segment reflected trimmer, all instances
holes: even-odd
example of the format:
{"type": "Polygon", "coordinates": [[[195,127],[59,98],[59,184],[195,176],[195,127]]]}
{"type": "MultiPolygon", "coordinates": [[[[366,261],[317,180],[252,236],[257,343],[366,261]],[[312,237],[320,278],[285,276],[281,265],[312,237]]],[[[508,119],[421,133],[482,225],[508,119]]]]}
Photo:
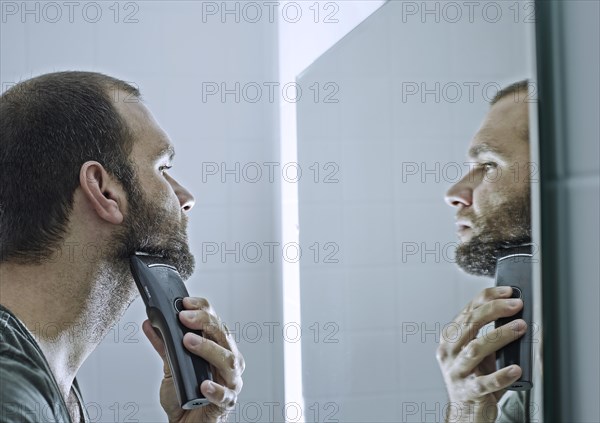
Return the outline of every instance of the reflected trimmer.
{"type": "Polygon", "coordinates": [[[180,405],[184,409],[191,409],[203,406],[210,403],[200,391],[200,385],[205,379],[212,380],[212,375],[208,363],[202,358],[190,353],[183,345],[183,336],[188,332],[192,332],[202,335],[199,331],[192,331],[179,322],[178,313],[183,310],[183,298],[189,296],[186,288],[176,268],[160,257],[136,254],[130,257],[130,263],[132,274],[145,304],[148,317],[152,325],[158,332],[165,343],[168,360],[180,405]]]}
{"type": "Polygon", "coordinates": [[[495,323],[496,329],[516,319],[523,319],[528,325],[527,331],[523,336],[500,349],[496,354],[497,370],[515,364],[522,368],[522,376],[507,389],[516,391],[529,390],[533,387],[532,370],[532,336],[534,331],[533,322],[533,304],[532,269],[533,256],[531,243],[504,249],[498,256],[495,279],[496,279],[496,286],[511,286],[513,289],[512,298],[520,298],[523,302],[523,309],[514,316],[498,319],[495,323]]]}

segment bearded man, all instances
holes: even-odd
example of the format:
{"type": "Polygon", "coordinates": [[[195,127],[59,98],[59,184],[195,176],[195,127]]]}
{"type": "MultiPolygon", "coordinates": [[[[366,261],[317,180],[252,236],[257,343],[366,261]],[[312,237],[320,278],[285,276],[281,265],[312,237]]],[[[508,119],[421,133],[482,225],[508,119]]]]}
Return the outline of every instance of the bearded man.
{"type": "MultiPolygon", "coordinates": [[[[469,160],[473,165],[465,176],[448,190],[445,201],[456,209],[456,222],[460,244],[456,251],[456,260],[459,266],[468,273],[480,276],[494,277],[498,252],[505,247],[531,242],[529,133],[528,116],[528,81],[522,81],[505,88],[492,100],[490,109],[469,147],[469,160]]],[[[522,299],[511,299],[512,291],[511,287],[494,287],[483,290],[459,313],[442,337],[437,352],[437,359],[444,378],[451,406],[446,421],[483,422],[501,422],[520,421],[525,418],[527,392],[515,393],[499,411],[497,405],[509,386],[520,378],[522,370],[517,364],[496,370],[495,354],[501,348],[523,335],[527,329],[526,321],[517,319],[480,337],[475,336],[480,328],[500,318],[516,315],[523,307],[522,299]]]]}
{"type": "MultiPolygon", "coordinates": [[[[0,97],[1,166],[0,175],[0,379],[1,421],[52,422],[89,421],[75,378],[80,366],[120,318],[138,294],[129,266],[129,257],[136,252],[161,255],[177,267],[183,279],[189,278],[194,269],[194,258],[189,249],[186,234],[187,214],[194,205],[194,197],[168,173],[173,161],[174,146],[140,99],[139,91],[127,83],[102,74],[87,72],[59,72],[39,76],[14,85],[0,97]],[[35,332],[35,328],[52,324],[56,331],[35,332]]],[[[142,329],[164,361],[164,377],[160,390],[160,402],[171,422],[220,422],[234,405],[242,386],[243,359],[234,342],[205,299],[187,297],[179,317],[183,325],[194,330],[208,329],[204,338],[190,332],[183,338],[185,347],[211,364],[215,382],[204,381],[199,388],[212,404],[193,410],[182,410],[177,400],[162,341],[146,320],[142,329]]]]}

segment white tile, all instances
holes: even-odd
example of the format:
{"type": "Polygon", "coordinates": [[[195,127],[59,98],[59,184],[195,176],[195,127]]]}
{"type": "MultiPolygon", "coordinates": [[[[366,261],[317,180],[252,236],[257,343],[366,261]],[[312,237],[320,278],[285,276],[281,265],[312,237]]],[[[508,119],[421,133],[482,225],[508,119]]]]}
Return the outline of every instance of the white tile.
{"type": "Polygon", "coordinates": [[[343,161],[341,165],[345,171],[340,182],[342,187],[344,200],[348,202],[389,201],[393,191],[394,181],[393,176],[392,145],[389,139],[371,139],[367,144],[363,141],[349,140],[343,146],[343,161]]]}
{"type": "Polygon", "coordinates": [[[346,309],[345,329],[350,331],[355,330],[370,330],[394,329],[398,326],[395,318],[397,305],[396,292],[399,284],[393,266],[371,266],[369,267],[353,267],[349,269],[347,282],[344,288],[344,297],[347,305],[346,309]]]}
{"type": "Polygon", "coordinates": [[[306,358],[303,368],[304,393],[306,397],[321,397],[325,395],[334,395],[343,396],[361,394],[385,393],[395,389],[397,385],[393,377],[379,376],[375,375],[397,375],[398,367],[395,351],[394,331],[377,331],[376,333],[360,332],[352,333],[340,332],[339,336],[340,342],[320,345],[303,344],[303,353],[306,358]],[[373,377],[377,382],[373,383],[373,377]],[[377,344],[377,348],[372,347],[377,344]]]}
{"type": "Polygon", "coordinates": [[[299,244],[302,249],[301,272],[311,267],[319,267],[324,269],[337,269],[347,263],[345,253],[343,218],[346,212],[342,204],[338,203],[328,204],[301,204],[299,208],[299,244]]]}
{"type": "Polygon", "coordinates": [[[344,227],[343,242],[340,246],[340,253],[348,263],[359,265],[390,264],[395,261],[394,252],[394,235],[390,225],[394,218],[392,205],[383,203],[365,204],[349,205],[345,208],[343,219],[344,227]]]}
{"type": "Polygon", "coordinates": [[[319,268],[303,268],[300,275],[301,305],[302,326],[308,328],[316,323],[319,328],[323,328],[327,323],[332,323],[344,330],[346,326],[345,320],[345,309],[348,305],[344,293],[348,283],[348,271],[343,267],[338,267],[329,269],[319,268]]]}

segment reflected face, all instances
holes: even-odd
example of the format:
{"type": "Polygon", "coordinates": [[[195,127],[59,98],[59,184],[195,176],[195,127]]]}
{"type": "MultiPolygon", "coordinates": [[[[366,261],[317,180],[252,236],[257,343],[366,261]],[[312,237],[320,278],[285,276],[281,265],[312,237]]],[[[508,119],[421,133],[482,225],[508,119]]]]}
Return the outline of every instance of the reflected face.
{"type": "Polygon", "coordinates": [[[507,95],[494,104],[490,109],[481,127],[474,137],[469,148],[470,172],[449,189],[446,195],[446,202],[456,208],[456,218],[457,232],[461,242],[456,252],[456,259],[459,266],[469,273],[484,276],[493,276],[496,265],[496,254],[501,247],[531,241],[530,206],[530,187],[532,168],[529,159],[528,122],[528,108],[526,102],[515,100],[514,96],[507,95]]]}
{"type": "Polygon", "coordinates": [[[134,143],[130,158],[135,170],[135,177],[131,187],[126,187],[128,192],[128,203],[122,230],[115,235],[113,242],[119,258],[126,259],[135,252],[144,252],[150,254],[163,256],[176,266],[184,280],[188,279],[194,271],[195,260],[189,249],[187,237],[187,212],[195,205],[193,196],[166,172],[171,167],[174,154],[174,149],[168,137],[158,125],[149,111],[140,101],[136,103],[118,103],[117,108],[128,124],[134,137],[134,143]]]}

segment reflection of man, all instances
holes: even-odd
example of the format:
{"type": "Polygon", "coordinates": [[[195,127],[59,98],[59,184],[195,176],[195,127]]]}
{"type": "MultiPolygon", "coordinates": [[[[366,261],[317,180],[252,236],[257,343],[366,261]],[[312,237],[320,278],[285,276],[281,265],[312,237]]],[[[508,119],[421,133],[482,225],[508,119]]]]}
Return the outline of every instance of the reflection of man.
{"type": "MultiPolygon", "coordinates": [[[[530,183],[527,82],[523,81],[509,86],[497,95],[481,127],[471,142],[469,155],[474,164],[466,176],[448,190],[446,197],[447,204],[456,207],[456,223],[461,243],[456,253],[457,262],[462,269],[474,275],[494,276],[496,264],[496,252],[503,246],[531,241],[530,210],[530,183]]],[[[490,332],[484,337],[476,337],[478,329],[499,318],[515,315],[523,306],[521,299],[510,299],[511,288],[486,288],[466,306],[448,327],[449,331],[442,336],[437,355],[452,406],[447,408],[452,415],[445,416],[448,421],[490,422],[509,421],[523,415],[524,393],[517,393],[498,414],[497,403],[506,392],[505,388],[517,380],[521,374],[520,366],[513,365],[496,371],[495,352],[524,334],[527,328],[522,318],[490,332]]]]}
{"type": "MultiPolygon", "coordinates": [[[[193,273],[194,259],[188,248],[186,231],[187,213],[194,205],[193,196],[167,173],[172,161],[173,145],[139,98],[139,92],[128,84],[101,74],[82,72],[63,72],[44,75],[18,84],[0,96],[1,165],[0,170],[0,383],[1,421],[89,421],[75,378],[81,365],[138,295],[129,267],[128,256],[137,251],[162,255],[176,264],[185,280],[193,273]]],[[[205,380],[199,389],[213,404],[186,412],[179,407],[168,365],[164,362],[164,377],[160,389],[160,401],[170,421],[218,421],[233,407],[242,385],[243,360],[232,337],[226,333],[207,301],[201,298],[186,298],[183,303],[187,310],[179,314],[182,323],[192,329],[209,329],[206,339],[190,333],[185,336],[184,345],[192,353],[203,357],[212,365],[215,383],[205,380]]],[[[165,359],[164,344],[146,320],[142,327],[157,352],[165,359]]]]}

